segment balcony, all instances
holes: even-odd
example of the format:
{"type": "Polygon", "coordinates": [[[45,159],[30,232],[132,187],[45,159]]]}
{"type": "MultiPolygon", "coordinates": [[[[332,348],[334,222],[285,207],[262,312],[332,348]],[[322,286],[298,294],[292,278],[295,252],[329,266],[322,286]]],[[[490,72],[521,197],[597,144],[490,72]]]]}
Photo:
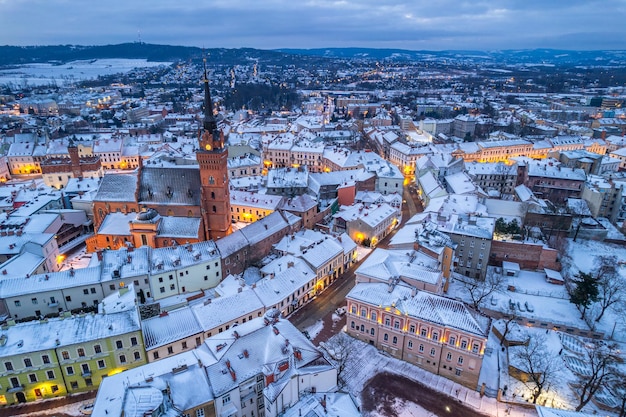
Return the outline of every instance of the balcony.
{"type": "Polygon", "coordinates": [[[48,303],[48,307],[53,308],[58,307],[59,305],[59,303],[55,301],[56,302],[52,302],[48,303]]]}
{"type": "Polygon", "coordinates": [[[25,386],[23,385],[20,385],[8,388],[7,389],[7,393],[13,393],[20,392],[24,391],[25,386]]]}
{"type": "Polygon", "coordinates": [[[81,375],[83,378],[88,378],[92,376],[92,375],[91,371],[86,371],[88,372],[82,372],[81,375]]]}

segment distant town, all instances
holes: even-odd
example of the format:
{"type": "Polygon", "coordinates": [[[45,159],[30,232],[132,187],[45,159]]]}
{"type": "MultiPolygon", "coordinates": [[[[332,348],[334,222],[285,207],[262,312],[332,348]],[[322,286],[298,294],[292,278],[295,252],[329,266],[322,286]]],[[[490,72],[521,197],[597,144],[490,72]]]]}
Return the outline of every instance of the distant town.
{"type": "Polygon", "coordinates": [[[134,43],[104,51],[70,47],[6,49],[0,75],[0,415],[129,417],[462,416],[528,416],[551,417],[626,416],[626,52],[515,51],[492,53],[437,53],[384,50],[201,50],[134,43]]]}

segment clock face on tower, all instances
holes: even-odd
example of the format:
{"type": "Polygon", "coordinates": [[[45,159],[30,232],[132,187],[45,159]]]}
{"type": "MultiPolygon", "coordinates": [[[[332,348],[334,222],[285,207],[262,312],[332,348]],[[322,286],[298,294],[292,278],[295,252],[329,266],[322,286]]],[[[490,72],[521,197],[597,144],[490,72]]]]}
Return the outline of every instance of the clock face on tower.
{"type": "Polygon", "coordinates": [[[205,146],[205,150],[210,151],[212,150],[212,146],[210,144],[206,144],[205,146]]]}

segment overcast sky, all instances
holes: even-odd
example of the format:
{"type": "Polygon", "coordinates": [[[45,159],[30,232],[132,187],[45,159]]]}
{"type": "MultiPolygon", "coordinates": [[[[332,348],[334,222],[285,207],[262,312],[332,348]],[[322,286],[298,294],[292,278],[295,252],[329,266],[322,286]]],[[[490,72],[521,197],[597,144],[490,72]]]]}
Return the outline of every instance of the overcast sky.
{"type": "Polygon", "coordinates": [[[355,47],[396,48],[417,50],[470,49],[478,50],[532,48],[587,49],[626,49],[626,0],[490,0],[485,1],[445,0],[243,0],[192,1],[137,0],[0,0],[0,45],[50,45],[63,44],[98,45],[137,41],[140,33],[141,40],[148,43],[231,48],[250,47],[264,49],[287,48],[355,47]]]}

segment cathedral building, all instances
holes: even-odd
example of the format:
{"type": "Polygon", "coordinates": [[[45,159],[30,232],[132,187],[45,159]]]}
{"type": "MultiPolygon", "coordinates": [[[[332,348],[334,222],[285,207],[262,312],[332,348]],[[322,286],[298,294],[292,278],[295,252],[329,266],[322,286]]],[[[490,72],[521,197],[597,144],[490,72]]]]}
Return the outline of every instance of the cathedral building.
{"type": "Polygon", "coordinates": [[[205,105],[203,125],[198,134],[197,165],[156,167],[140,164],[137,170],[131,173],[117,173],[104,175],[93,203],[95,235],[87,241],[87,250],[116,249],[126,246],[144,246],[161,247],[207,240],[216,240],[232,233],[227,160],[227,148],[224,142],[224,136],[215,119],[205,63],[204,72],[205,105]]]}

